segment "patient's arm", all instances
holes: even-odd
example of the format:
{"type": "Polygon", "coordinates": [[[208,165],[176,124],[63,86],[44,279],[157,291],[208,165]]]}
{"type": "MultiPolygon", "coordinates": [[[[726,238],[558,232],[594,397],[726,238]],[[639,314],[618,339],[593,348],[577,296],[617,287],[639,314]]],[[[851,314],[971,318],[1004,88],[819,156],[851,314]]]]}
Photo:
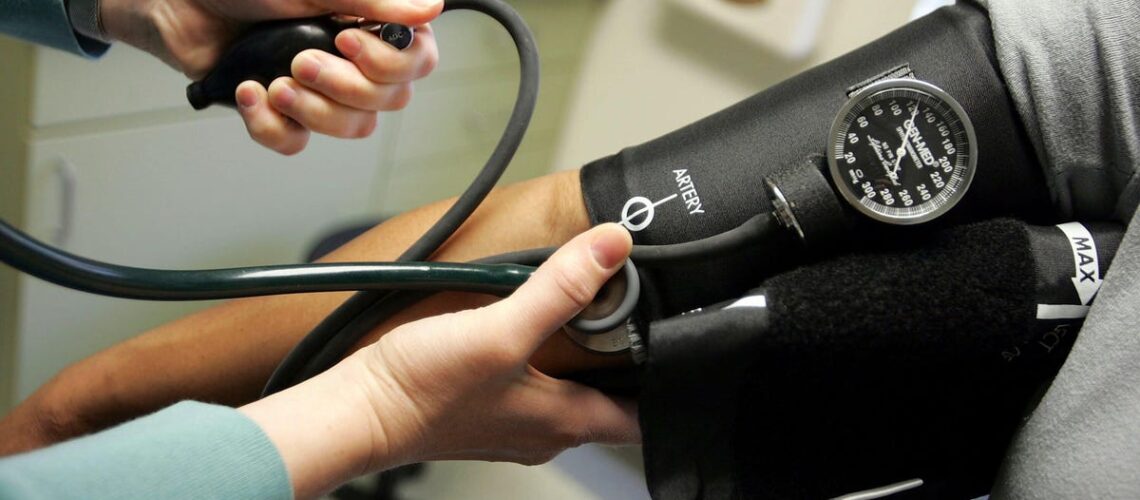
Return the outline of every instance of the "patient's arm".
{"type": "MultiPolygon", "coordinates": [[[[0,421],[0,455],[28,450],[119,423],[187,398],[239,406],[255,399],[271,372],[292,346],[348,296],[347,292],[254,298],[231,301],[165,325],[96,354],[65,369],[0,421]]],[[[519,249],[560,245],[589,227],[577,171],[553,174],[495,190],[437,255],[436,260],[463,261],[519,249]]],[[[323,261],[378,261],[394,259],[446,210],[451,200],[429,205],[392,218],[326,257],[323,261]]],[[[535,366],[554,374],[623,361],[623,357],[593,357],[558,334],[535,356],[535,366]]],[[[430,315],[483,305],[495,299],[473,294],[445,293],[429,298],[375,329],[366,343],[399,324],[430,315]]]]}

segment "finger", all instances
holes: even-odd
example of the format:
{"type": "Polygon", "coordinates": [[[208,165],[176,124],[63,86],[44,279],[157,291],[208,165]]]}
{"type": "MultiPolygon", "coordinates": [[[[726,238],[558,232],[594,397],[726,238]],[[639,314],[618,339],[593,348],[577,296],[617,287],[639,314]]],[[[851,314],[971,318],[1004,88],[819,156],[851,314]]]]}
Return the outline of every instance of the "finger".
{"type": "Polygon", "coordinates": [[[630,234],[623,228],[615,224],[604,224],[577,236],[559,250],[507,299],[487,307],[491,335],[508,335],[512,337],[498,340],[504,343],[518,345],[531,353],[555,330],[563,325],[590,303],[598,289],[620,268],[629,254],[632,244],[630,234]]]}
{"type": "Polygon", "coordinates": [[[343,138],[359,138],[368,136],[375,130],[377,117],[375,112],[353,108],[338,103],[305,87],[289,77],[281,77],[272,82],[268,90],[271,106],[291,118],[307,129],[323,134],[343,138]]]}
{"type": "Polygon", "coordinates": [[[560,389],[551,393],[552,400],[547,407],[556,413],[551,416],[558,422],[555,426],[564,429],[560,433],[568,439],[570,447],[593,442],[620,445],[641,443],[641,436],[636,403],[630,400],[612,397],[592,388],[571,382],[559,380],[560,389]]]}
{"type": "Polygon", "coordinates": [[[307,144],[310,135],[308,131],[291,119],[275,110],[269,103],[268,91],[258,83],[253,81],[246,81],[239,85],[235,92],[235,98],[238,104],[239,113],[245,123],[249,135],[259,144],[285,155],[293,155],[303,150],[307,144]]]}
{"type": "Polygon", "coordinates": [[[441,13],[443,6],[443,0],[315,0],[311,3],[328,11],[347,15],[358,16],[371,20],[397,23],[409,26],[416,26],[430,22],[441,13]]]}
{"type": "Polygon", "coordinates": [[[372,111],[392,111],[404,108],[412,96],[411,83],[376,83],[362,74],[359,68],[349,61],[319,50],[306,50],[293,59],[292,70],[294,79],[310,89],[350,108],[372,111]]]}
{"type": "Polygon", "coordinates": [[[395,83],[411,81],[426,76],[438,65],[438,49],[432,30],[428,24],[416,28],[414,44],[402,51],[385,42],[372,33],[357,29],[346,30],[339,34],[335,40],[337,49],[348,59],[353,62],[368,79],[380,83],[395,83]]]}

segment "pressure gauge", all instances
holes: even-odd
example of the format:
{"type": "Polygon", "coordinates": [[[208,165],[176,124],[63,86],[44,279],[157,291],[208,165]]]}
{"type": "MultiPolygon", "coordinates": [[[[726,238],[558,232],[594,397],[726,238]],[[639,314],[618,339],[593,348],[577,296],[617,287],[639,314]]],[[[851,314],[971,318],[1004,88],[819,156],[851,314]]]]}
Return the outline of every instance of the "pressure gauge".
{"type": "Polygon", "coordinates": [[[975,173],[977,156],[975,131],[965,111],[953,97],[930,83],[913,79],[890,79],[874,83],[855,93],[839,113],[831,129],[828,159],[832,179],[839,192],[858,211],[878,221],[894,224],[918,224],[944,215],[964,197],[975,173]]]}

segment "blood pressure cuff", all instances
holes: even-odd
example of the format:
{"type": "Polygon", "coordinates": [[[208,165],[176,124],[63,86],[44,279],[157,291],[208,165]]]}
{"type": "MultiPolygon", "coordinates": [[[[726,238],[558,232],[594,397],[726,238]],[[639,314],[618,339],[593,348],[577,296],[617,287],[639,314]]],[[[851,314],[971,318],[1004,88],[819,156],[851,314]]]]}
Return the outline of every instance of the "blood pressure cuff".
{"type": "MultiPolygon", "coordinates": [[[[864,47],[804,73],[678,131],[585,165],[580,175],[585,201],[592,223],[624,222],[638,244],[667,244],[703,238],[729,230],[771,206],[763,189],[763,177],[775,171],[825,153],[829,128],[853,87],[900,68],[945,90],[960,102],[977,131],[978,170],[968,194],[940,223],[953,224],[1008,214],[1042,224],[1055,222],[1043,174],[998,71],[988,17],[977,5],[958,3],[916,21],[864,47]]],[[[761,277],[795,260],[802,249],[793,244],[754,248],[723,258],[689,265],[643,270],[644,288],[641,312],[649,319],[666,317],[733,297],[757,285],[761,277]]]]}
{"type": "Polygon", "coordinates": [[[989,492],[1013,433],[1064,360],[1087,309],[1120,244],[1124,230],[1120,225],[1067,223],[1059,226],[1031,226],[1009,219],[997,219],[938,231],[921,238],[882,239],[844,255],[777,274],[742,297],[647,325],[649,347],[639,402],[647,479],[654,498],[830,498],[906,485],[906,492],[892,498],[974,499],[989,492]]]}

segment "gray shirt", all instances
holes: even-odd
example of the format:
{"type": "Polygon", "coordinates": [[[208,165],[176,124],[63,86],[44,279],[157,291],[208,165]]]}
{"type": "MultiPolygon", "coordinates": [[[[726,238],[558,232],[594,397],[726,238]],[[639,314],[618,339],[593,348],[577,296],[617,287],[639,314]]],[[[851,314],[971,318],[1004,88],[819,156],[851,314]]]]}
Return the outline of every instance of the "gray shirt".
{"type": "Polygon", "coordinates": [[[994,491],[994,498],[1140,498],[1140,236],[1140,217],[1134,215],[1140,200],[1140,113],[1140,31],[1140,0],[979,0],[990,12],[1001,69],[1044,166],[1053,199],[1063,215],[1080,220],[1114,219],[1131,224],[1067,361],[1042,400],[1014,440],[994,491]]]}
{"type": "Polygon", "coordinates": [[[1128,0],[978,0],[989,10],[1001,69],[1027,130],[1047,171],[1046,176],[1054,200],[1063,215],[1086,220],[1113,218],[1127,223],[1140,202],[1140,176],[1136,175],[1140,159],[1140,33],[1140,1],[1128,0]]]}

